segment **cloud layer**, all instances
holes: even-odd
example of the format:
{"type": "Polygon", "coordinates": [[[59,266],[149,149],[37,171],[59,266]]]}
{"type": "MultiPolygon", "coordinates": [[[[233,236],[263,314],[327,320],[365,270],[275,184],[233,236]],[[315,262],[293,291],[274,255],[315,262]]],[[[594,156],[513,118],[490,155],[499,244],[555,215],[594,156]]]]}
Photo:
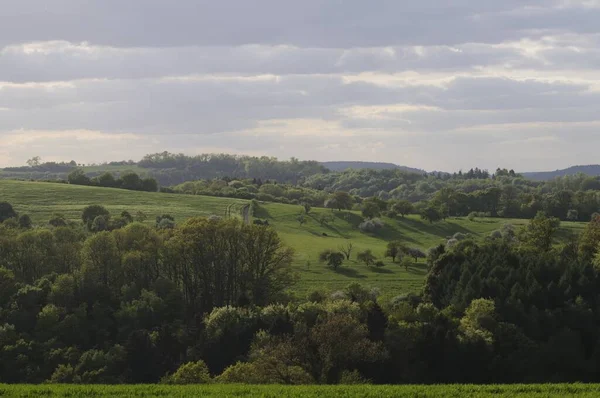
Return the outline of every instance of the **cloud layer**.
{"type": "Polygon", "coordinates": [[[600,144],[600,26],[600,1],[576,1],[404,1],[260,0],[255,2],[138,0],[123,1],[23,0],[0,8],[0,165],[21,164],[30,156],[87,162],[140,157],[149,152],[167,150],[191,153],[217,151],[324,160],[347,159],[388,161],[433,170],[453,170],[476,166],[494,169],[499,166],[525,170],[555,169],[573,164],[598,163],[593,147],[600,144]]]}

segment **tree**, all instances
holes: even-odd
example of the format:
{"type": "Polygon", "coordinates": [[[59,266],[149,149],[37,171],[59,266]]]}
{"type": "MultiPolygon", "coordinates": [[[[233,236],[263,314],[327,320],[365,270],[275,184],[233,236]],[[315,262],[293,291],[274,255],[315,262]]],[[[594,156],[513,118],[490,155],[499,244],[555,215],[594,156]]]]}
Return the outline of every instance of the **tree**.
{"type": "Polygon", "coordinates": [[[141,180],[141,184],[140,188],[142,191],[151,192],[157,192],[158,190],[158,183],[156,179],[148,177],[141,180]]]}
{"type": "Polygon", "coordinates": [[[340,245],[339,249],[341,253],[345,254],[346,260],[350,260],[350,258],[353,248],[353,243],[350,241],[349,241],[343,245],[340,245]]]}
{"type": "Polygon", "coordinates": [[[76,168],[68,174],[67,179],[70,184],[79,185],[90,185],[91,181],[89,177],[85,174],[84,170],[80,168],[76,168]]]}
{"type": "Polygon", "coordinates": [[[362,262],[366,265],[369,266],[373,264],[375,262],[376,258],[370,249],[368,249],[357,253],[357,261],[362,262]]]}
{"type": "Polygon", "coordinates": [[[395,203],[392,207],[391,211],[392,210],[399,214],[403,217],[414,212],[414,207],[412,203],[406,200],[402,200],[395,203]]]}
{"type": "Polygon", "coordinates": [[[97,182],[98,185],[104,187],[115,187],[116,185],[116,181],[112,173],[108,172],[106,172],[96,178],[97,182]]]}
{"type": "Polygon", "coordinates": [[[310,212],[312,208],[310,204],[306,202],[302,204],[304,210],[306,215],[308,215],[310,212]]]}
{"type": "Polygon", "coordinates": [[[406,257],[403,257],[399,265],[404,267],[407,272],[409,268],[412,264],[413,265],[412,261],[408,256],[404,256],[406,257]]]}
{"type": "Polygon", "coordinates": [[[32,221],[30,217],[26,214],[19,216],[19,227],[25,229],[30,229],[32,226],[32,221]]]}
{"type": "Polygon", "coordinates": [[[211,381],[209,370],[204,361],[200,360],[200,361],[186,363],[180,366],[175,373],[168,378],[168,382],[175,384],[205,384],[211,381]]]}
{"type": "Polygon", "coordinates": [[[135,221],[144,223],[143,222],[148,218],[147,214],[142,211],[137,211],[135,217],[135,221]]]}
{"type": "Polygon", "coordinates": [[[408,250],[407,248],[402,242],[398,241],[394,241],[388,243],[386,248],[385,257],[389,257],[392,258],[392,261],[395,262],[396,258],[400,256],[408,250]]]}
{"type": "Polygon", "coordinates": [[[17,218],[18,215],[14,210],[11,204],[7,202],[0,202],[0,223],[2,223],[7,220],[13,218],[17,218]]]}
{"type": "Polygon", "coordinates": [[[83,209],[82,215],[81,217],[83,222],[87,227],[90,230],[95,219],[100,216],[106,217],[108,219],[110,215],[109,211],[104,207],[100,205],[89,205],[83,209]]]}
{"type": "Polygon", "coordinates": [[[362,209],[361,209],[363,217],[369,218],[369,219],[380,216],[380,209],[378,205],[373,201],[369,201],[365,200],[362,205],[362,209]]]}
{"type": "Polygon", "coordinates": [[[544,212],[538,212],[535,218],[530,221],[529,224],[522,228],[518,235],[519,239],[524,246],[537,249],[544,251],[549,251],[552,246],[552,241],[555,234],[558,230],[560,226],[560,220],[553,217],[547,217],[544,212]]]}
{"type": "Polygon", "coordinates": [[[35,156],[32,158],[27,160],[26,162],[28,166],[32,167],[36,167],[40,165],[41,161],[41,160],[40,156],[35,156]]]}
{"type": "Polygon", "coordinates": [[[335,219],[335,217],[329,214],[323,213],[322,212],[319,216],[319,223],[321,226],[325,226],[334,221],[335,219]]]}
{"type": "Polygon", "coordinates": [[[413,258],[416,261],[414,262],[418,262],[418,259],[421,258],[427,258],[427,256],[423,251],[418,248],[408,248],[406,252],[406,254],[413,258]]]}
{"type": "Polygon", "coordinates": [[[335,209],[339,211],[343,210],[347,210],[351,209],[354,202],[353,197],[346,192],[338,191],[331,195],[331,196],[325,203],[325,207],[335,209]]]}
{"type": "Polygon", "coordinates": [[[127,172],[123,173],[117,181],[118,186],[124,189],[133,190],[142,190],[142,181],[137,173],[131,172],[127,172]]]}
{"type": "Polygon", "coordinates": [[[319,261],[326,263],[329,266],[336,270],[342,265],[345,257],[343,253],[334,251],[329,249],[322,251],[319,255],[319,261]]]}
{"type": "Polygon", "coordinates": [[[443,216],[440,211],[437,207],[431,204],[430,204],[422,210],[421,214],[421,218],[422,218],[432,223],[442,220],[443,216]]]}
{"type": "Polygon", "coordinates": [[[67,226],[67,220],[65,216],[61,214],[53,214],[51,218],[48,222],[48,224],[54,227],[63,227],[67,226]]]}
{"type": "Polygon", "coordinates": [[[302,224],[306,223],[306,218],[304,213],[302,213],[298,215],[296,219],[300,224],[300,225],[304,225],[302,224]]]}

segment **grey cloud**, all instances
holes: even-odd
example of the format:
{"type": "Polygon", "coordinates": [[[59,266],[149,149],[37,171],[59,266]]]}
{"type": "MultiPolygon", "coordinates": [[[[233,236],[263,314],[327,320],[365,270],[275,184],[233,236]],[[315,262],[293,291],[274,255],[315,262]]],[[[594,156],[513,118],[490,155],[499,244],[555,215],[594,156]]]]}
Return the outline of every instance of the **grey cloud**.
{"type": "Polygon", "coordinates": [[[118,0],[91,1],[67,0],[21,0],[3,6],[0,12],[0,46],[13,43],[46,40],[88,41],[98,44],[122,47],[199,45],[204,46],[229,46],[247,44],[289,44],[306,47],[365,47],[410,44],[455,44],[469,42],[498,42],[519,37],[532,29],[564,29],[566,24],[575,31],[593,31],[598,29],[593,19],[598,17],[598,11],[574,7],[559,9],[554,7],[558,2],[544,2],[544,8],[538,13],[518,12],[531,5],[539,6],[540,2],[531,0],[490,0],[445,2],[433,0],[412,1],[384,0],[366,1],[356,0],[308,0],[300,2],[290,0],[222,1],[202,0],[130,0],[125,2],[118,0]],[[583,18],[584,24],[567,22],[575,17],[583,18]]]}

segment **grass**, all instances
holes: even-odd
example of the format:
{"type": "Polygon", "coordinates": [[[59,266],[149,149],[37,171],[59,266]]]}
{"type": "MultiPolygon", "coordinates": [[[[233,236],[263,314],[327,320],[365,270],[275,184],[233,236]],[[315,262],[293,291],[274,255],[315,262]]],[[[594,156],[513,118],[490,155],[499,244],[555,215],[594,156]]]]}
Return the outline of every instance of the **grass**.
{"type": "Polygon", "coordinates": [[[35,224],[45,224],[54,213],[59,213],[74,221],[80,220],[82,209],[86,206],[92,204],[100,204],[104,206],[113,214],[119,214],[125,209],[133,215],[138,211],[142,211],[148,215],[148,222],[153,222],[156,216],[163,214],[171,214],[178,222],[193,216],[204,216],[215,215],[224,216],[229,205],[232,209],[232,214],[238,214],[246,201],[235,199],[159,193],[154,193],[108,188],[92,187],[53,183],[5,180],[0,180],[0,201],[6,201],[12,204],[16,211],[20,214],[29,214],[35,224]]]}
{"type": "Polygon", "coordinates": [[[150,385],[62,385],[0,385],[0,397],[90,397],[189,397],[193,396],[212,397],[271,397],[275,398],[296,397],[308,398],[333,397],[371,397],[375,398],[410,397],[434,398],[443,397],[521,397],[525,398],[548,397],[596,397],[600,395],[600,384],[551,384],[511,385],[440,385],[424,386],[408,385],[386,386],[357,385],[351,386],[286,386],[264,385],[214,385],[178,386],[150,385]]]}
{"type": "MultiPolygon", "coordinates": [[[[328,291],[338,290],[353,282],[380,289],[385,298],[408,292],[415,292],[421,289],[427,268],[423,260],[406,269],[383,257],[387,243],[393,240],[399,240],[410,246],[424,250],[445,241],[447,237],[459,232],[480,237],[488,235],[491,231],[501,228],[503,224],[510,223],[518,227],[526,224],[528,220],[516,219],[477,219],[473,221],[460,217],[433,224],[423,221],[417,216],[395,219],[384,218],[385,227],[375,234],[363,234],[357,228],[362,219],[358,212],[342,212],[313,208],[303,225],[296,221],[302,206],[271,203],[261,205],[255,214],[256,218],[267,219],[287,244],[297,250],[293,266],[301,277],[294,290],[297,297],[305,297],[308,293],[317,289],[328,291]],[[318,253],[327,248],[335,249],[352,241],[354,248],[351,259],[336,272],[318,262],[318,253]],[[386,262],[382,268],[369,267],[354,260],[357,252],[364,249],[371,249],[375,255],[386,262]],[[321,214],[333,215],[333,221],[325,225],[318,223],[321,214]]],[[[38,182],[0,180],[0,201],[9,201],[19,213],[30,215],[34,223],[43,224],[55,213],[61,213],[71,220],[79,220],[83,208],[90,204],[101,204],[114,214],[126,210],[133,214],[141,210],[148,215],[148,222],[152,222],[157,215],[169,213],[178,221],[194,216],[225,215],[228,208],[237,216],[247,201],[227,198],[130,191],[125,190],[38,182]]],[[[582,229],[585,223],[562,222],[559,237],[563,240],[582,229]]]]}
{"type": "MultiPolygon", "coordinates": [[[[427,269],[424,259],[414,264],[407,270],[388,259],[383,258],[388,241],[400,240],[410,247],[416,247],[425,251],[429,248],[444,242],[446,238],[458,232],[479,237],[487,236],[491,232],[502,227],[507,222],[518,228],[528,223],[526,219],[478,219],[471,221],[464,217],[452,217],[443,222],[432,224],[415,215],[396,219],[382,218],[385,224],[383,229],[373,234],[362,233],[358,229],[358,224],[363,220],[358,212],[340,212],[323,209],[312,209],[306,223],[302,225],[296,220],[301,211],[301,206],[270,203],[262,205],[255,216],[267,220],[278,232],[285,242],[296,249],[297,255],[294,264],[301,277],[297,290],[298,295],[304,296],[311,291],[320,288],[329,291],[340,289],[354,282],[377,288],[386,296],[392,297],[402,293],[420,291],[427,269]],[[346,261],[338,271],[334,271],[318,262],[318,253],[327,248],[335,249],[351,241],[354,247],[351,261],[346,261]],[[385,268],[368,267],[354,260],[356,252],[370,248],[376,256],[385,261],[385,268]],[[334,221],[322,226],[318,220],[323,213],[334,214],[334,221]]],[[[585,223],[562,222],[559,238],[564,239],[582,229],[585,223]]]]}

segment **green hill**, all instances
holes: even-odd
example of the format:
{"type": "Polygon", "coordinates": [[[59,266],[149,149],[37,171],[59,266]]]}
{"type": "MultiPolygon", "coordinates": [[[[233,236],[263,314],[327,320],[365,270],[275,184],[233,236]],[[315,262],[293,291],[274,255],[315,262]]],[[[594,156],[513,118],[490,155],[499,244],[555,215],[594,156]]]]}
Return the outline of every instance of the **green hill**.
{"type": "MultiPolygon", "coordinates": [[[[353,282],[358,282],[378,289],[387,296],[420,290],[427,269],[423,260],[406,269],[382,257],[388,241],[399,240],[410,246],[424,250],[445,241],[447,237],[458,232],[483,237],[507,223],[519,226],[526,224],[528,220],[514,219],[479,219],[472,221],[461,217],[451,218],[443,222],[431,224],[415,216],[398,219],[383,218],[385,226],[375,234],[367,234],[359,231],[358,224],[363,220],[358,212],[339,212],[326,209],[313,209],[306,218],[307,222],[301,225],[297,218],[303,209],[299,206],[263,202],[255,214],[256,218],[265,219],[275,228],[285,242],[296,250],[294,266],[301,277],[295,289],[300,297],[316,289],[331,291],[342,288],[353,282]],[[336,272],[317,262],[319,252],[327,248],[335,249],[351,241],[354,247],[351,260],[345,262],[342,268],[336,272]],[[376,268],[357,263],[354,259],[357,252],[369,248],[386,263],[386,267],[376,268]],[[322,225],[319,221],[321,214],[333,215],[332,221],[322,225]]],[[[126,209],[131,213],[142,211],[148,215],[148,222],[152,222],[157,215],[169,213],[178,221],[194,216],[225,215],[229,212],[238,217],[247,201],[227,198],[132,191],[52,183],[0,180],[0,201],[9,201],[19,213],[30,215],[34,223],[45,224],[54,213],[61,213],[71,220],[79,220],[82,209],[89,204],[101,204],[115,215],[126,209]]],[[[563,238],[583,228],[583,223],[562,222],[559,236],[563,238]]]]}

